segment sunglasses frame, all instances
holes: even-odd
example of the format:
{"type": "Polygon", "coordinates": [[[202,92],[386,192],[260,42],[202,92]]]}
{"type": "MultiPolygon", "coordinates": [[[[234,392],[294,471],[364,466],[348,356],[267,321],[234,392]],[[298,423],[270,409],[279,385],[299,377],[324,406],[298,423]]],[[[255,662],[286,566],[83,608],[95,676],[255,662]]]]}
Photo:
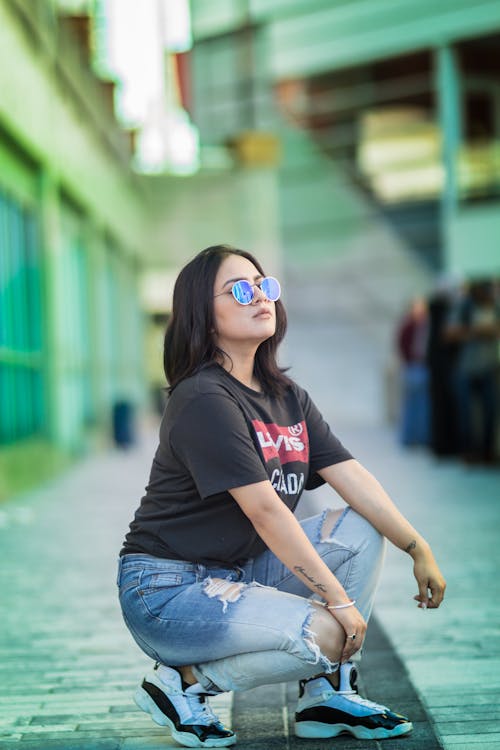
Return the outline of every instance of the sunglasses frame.
{"type": "Polygon", "coordinates": [[[270,276],[266,276],[259,282],[253,284],[246,279],[242,279],[234,282],[231,288],[228,292],[223,292],[215,296],[221,296],[224,294],[231,294],[237,303],[243,306],[251,304],[255,296],[255,287],[259,287],[262,292],[268,301],[275,302],[281,297],[281,286],[279,282],[275,277],[270,276]],[[249,285],[248,286],[252,295],[248,301],[242,301],[236,296],[235,289],[239,284],[249,285]],[[267,295],[261,285],[270,280],[276,284],[278,289],[278,294],[275,299],[270,299],[267,295]]]}

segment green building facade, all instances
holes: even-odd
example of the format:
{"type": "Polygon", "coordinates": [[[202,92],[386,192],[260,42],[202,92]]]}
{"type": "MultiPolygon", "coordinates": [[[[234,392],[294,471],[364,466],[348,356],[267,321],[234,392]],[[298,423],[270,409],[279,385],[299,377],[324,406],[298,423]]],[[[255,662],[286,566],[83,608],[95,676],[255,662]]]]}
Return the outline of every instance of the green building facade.
{"type": "Polygon", "coordinates": [[[91,72],[77,45],[48,4],[11,1],[0,4],[0,252],[0,498],[36,483],[90,447],[110,439],[113,404],[122,399],[139,405],[143,398],[142,317],[137,289],[142,247],[146,240],[146,206],[139,180],[129,168],[130,152],[127,139],[114,120],[104,88],[91,72]]]}
{"type": "Polygon", "coordinates": [[[276,175],[272,164],[251,171],[224,152],[192,178],[139,174],[134,167],[134,133],[126,132],[115,120],[114,81],[101,80],[94,71],[92,44],[92,3],[51,0],[0,0],[0,500],[37,484],[89,450],[112,444],[114,408],[124,402],[139,413],[151,406],[151,371],[159,372],[158,364],[148,362],[148,341],[154,319],[169,312],[171,280],[185,261],[201,248],[220,242],[261,248],[271,270],[278,272],[280,260],[276,204],[276,175]],[[144,278],[156,276],[166,289],[153,304],[144,299],[144,278]]]}

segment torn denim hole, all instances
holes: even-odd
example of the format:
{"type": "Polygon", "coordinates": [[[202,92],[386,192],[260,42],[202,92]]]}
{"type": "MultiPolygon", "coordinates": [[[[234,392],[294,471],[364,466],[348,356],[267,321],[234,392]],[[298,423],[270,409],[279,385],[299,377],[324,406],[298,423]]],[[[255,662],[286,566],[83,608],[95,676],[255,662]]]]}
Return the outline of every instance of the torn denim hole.
{"type": "Polygon", "coordinates": [[[316,634],[311,630],[310,625],[311,620],[316,610],[310,604],[310,609],[303,624],[302,635],[304,642],[310,650],[313,658],[307,661],[312,664],[321,664],[322,672],[327,673],[331,673],[336,671],[339,666],[338,662],[333,662],[323,654],[315,641],[316,634]]]}
{"type": "Polygon", "coordinates": [[[236,582],[226,579],[208,577],[205,579],[203,589],[209,598],[216,598],[223,603],[223,612],[227,612],[228,603],[236,602],[241,596],[243,590],[247,585],[246,583],[236,582]]]}
{"type": "Polygon", "coordinates": [[[335,533],[350,509],[349,505],[340,513],[336,519],[333,527],[329,534],[327,535],[323,533],[323,529],[331,514],[336,515],[340,509],[325,509],[322,514],[319,520],[317,531],[316,539],[318,543],[324,543],[333,541],[335,533]]]}

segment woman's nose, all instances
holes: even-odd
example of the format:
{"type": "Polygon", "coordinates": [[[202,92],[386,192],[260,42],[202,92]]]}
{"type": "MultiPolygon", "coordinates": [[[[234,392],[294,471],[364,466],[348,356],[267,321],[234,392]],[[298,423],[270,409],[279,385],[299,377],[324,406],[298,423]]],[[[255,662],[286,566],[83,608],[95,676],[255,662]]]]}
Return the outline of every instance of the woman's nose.
{"type": "Polygon", "coordinates": [[[258,285],[255,285],[254,290],[254,296],[252,301],[254,304],[259,301],[267,299],[266,296],[262,290],[258,285]]]}

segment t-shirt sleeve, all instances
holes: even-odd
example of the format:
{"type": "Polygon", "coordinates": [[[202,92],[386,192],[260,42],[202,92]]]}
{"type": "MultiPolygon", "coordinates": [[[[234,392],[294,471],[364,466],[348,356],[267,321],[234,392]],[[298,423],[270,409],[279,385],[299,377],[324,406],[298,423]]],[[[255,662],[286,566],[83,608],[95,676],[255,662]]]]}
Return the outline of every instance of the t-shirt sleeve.
{"type": "Polygon", "coordinates": [[[340,441],[332,432],[329,426],[305,390],[299,388],[299,395],[304,413],[309,437],[310,458],[309,477],[305,488],[310,490],[324,484],[324,480],[317,474],[319,470],[331,465],[345,461],[353,458],[352,454],[346,449],[340,441]]]}
{"type": "Polygon", "coordinates": [[[220,394],[203,394],[190,401],[178,415],[168,437],[172,452],[183,465],[191,476],[201,497],[203,498],[226,491],[232,488],[267,480],[268,476],[251,436],[245,417],[236,403],[228,396],[220,394]]]}

